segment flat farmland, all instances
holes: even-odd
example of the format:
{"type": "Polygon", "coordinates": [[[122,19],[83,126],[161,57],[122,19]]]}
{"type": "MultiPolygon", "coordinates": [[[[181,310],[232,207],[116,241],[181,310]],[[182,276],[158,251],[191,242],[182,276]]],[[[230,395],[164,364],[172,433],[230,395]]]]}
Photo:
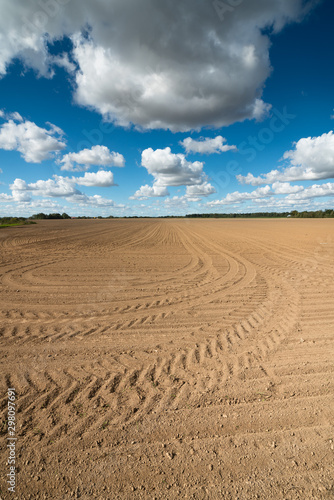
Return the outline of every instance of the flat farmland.
{"type": "Polygon", "coordinates": [[[334,221],[329,219],[228,220],[220,219],[41,220],[34,226],[2,229],[0,235],[1,272],[0,340],[1,350],[1,498],[34,499],[93,498],[208,499],[325,499],[334,497],[334,221]],[[7,458],[7,387],[16,388],[17,486],[15,494],[8,493],[5,474],[7,458]]]}

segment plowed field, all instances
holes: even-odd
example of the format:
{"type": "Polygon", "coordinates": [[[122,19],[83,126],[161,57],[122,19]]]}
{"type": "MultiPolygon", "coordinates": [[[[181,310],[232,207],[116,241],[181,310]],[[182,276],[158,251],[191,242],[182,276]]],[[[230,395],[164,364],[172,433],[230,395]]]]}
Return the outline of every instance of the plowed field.
{"type": "Polygon", "coordinates": [[[117,219],[41,221],[35,226],[2,229],[0,234],[1,276],[0,308],[1,390],[1,499],[64,499],[68,498],[131,499],[141,498],[160,499],[322,499],[334,497],[334,220],[257,220],[117,219]],[[17,397],[16,432],[17,484],[15,494],[7,492],[7,387],[15,387],[17,397]]]}

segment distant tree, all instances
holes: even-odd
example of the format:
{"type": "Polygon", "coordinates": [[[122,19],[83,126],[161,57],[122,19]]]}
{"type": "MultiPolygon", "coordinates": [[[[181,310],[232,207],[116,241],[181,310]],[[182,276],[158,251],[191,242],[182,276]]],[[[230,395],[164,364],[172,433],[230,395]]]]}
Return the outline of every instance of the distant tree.
{"type": "Polygon", "coordinates": [[[38,213],[38,214],[31,215],[33,216],[30,218],[35,219],[45,219],[47,218],[46,214],[42,213],[38,213]]]}

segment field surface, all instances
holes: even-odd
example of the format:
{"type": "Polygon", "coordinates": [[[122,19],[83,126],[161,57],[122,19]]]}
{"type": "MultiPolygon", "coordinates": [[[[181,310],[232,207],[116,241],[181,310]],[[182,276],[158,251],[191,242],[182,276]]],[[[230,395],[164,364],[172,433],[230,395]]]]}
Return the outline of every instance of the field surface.
{"type": "Polygon", "coordinates": [[[161,499],[334,499],[334,220],[257,220],[117,219],[113,220],[83,220],[39,221],[36,226],[4,229],[0,232],[1,277],[0,336],[1,358],[0,380],[1,458],[0,499],[134,499],[138,498],[161,499]],[[7,387],[16,388],[16,445],[17,485],[15,494],[7,492],[7,387]]]}

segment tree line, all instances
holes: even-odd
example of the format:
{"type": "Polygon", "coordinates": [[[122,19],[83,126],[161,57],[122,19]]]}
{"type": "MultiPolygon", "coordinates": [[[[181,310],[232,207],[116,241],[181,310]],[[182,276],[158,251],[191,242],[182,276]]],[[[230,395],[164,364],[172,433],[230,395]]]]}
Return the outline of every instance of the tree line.
{"type": "Polygon", "coordinates": [[[46,214],[42,213],[38,213],[31,216],[30,219],[34,220],[35,219],[39,220],[44,219],[70,219],[71,217],[66,213],[61,214],[57,213],[46,214]]]}
{"type": "MultiPolygon", "coordinates": [[[[304,211],[300,212],[296,210],[288,212],[267,212],[245,213],[200,213],[188,214],[184,216],[179,216],[171,215],[161,216],[158,218],[241,218],[285,218],[289,217],[294,218],[334,218],[334,209],[325,209],[327,210],[309,211],[304,211]]],[[[67,213],[52,213],[48,214],[42,213],[32,215],[28,218],[24,217],[0,217],[0,225],[16,225],[22,223],[30,223],[35,220],[50,219],[72,219],[67,213]]],[[[119,217],[110,215],[105,217],[99,216],[95,217],[85,216],[78,216],[77,219],[101,219],[124,218],[152,218],[149,216],[133,216],[119,217]]]]}
{"type": "Polygon", "coordinates": [[[334,218],[334,209],[326,209],[328,210],[308,211],[299,212],[296,210],[289,212],[267,212],[245,213],[220,213],[198,214],[189,214],[184,217],[189,218],[284,218],[288,217],[295,218],[334,218]]]}

